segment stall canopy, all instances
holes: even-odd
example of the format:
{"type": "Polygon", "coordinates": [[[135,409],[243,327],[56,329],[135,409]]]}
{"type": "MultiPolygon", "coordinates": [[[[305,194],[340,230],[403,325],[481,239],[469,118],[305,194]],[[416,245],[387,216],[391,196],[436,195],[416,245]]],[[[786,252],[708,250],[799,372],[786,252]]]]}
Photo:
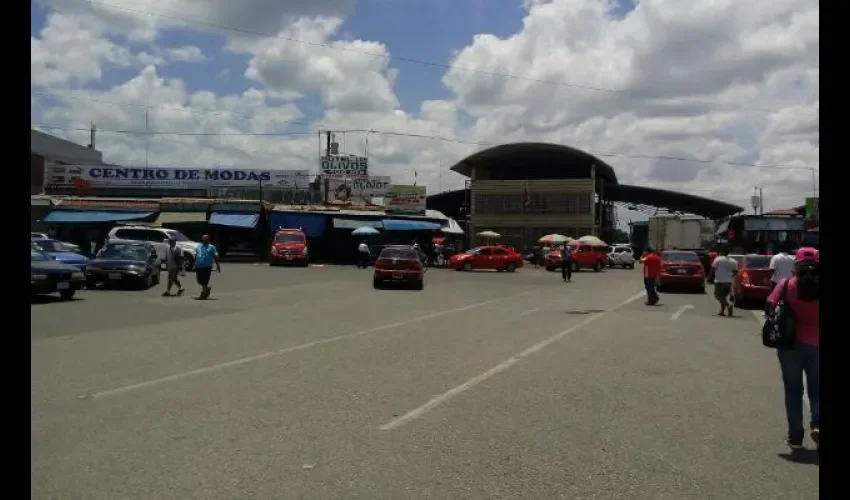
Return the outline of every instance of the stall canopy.
{"type": "Polygon", "coordinates": [[[156,221],[157,224],[194,223],[207,222],[206,212],[161,212],[156,221]]]}
{"type": "Polygon", "coordinates": [[[321,237],[325,232],[327,215],[319,214],[314,214],[277,212],[273,211],[268,214],[270,231],[273,232],[280,228],[294,229],[301,228],[307,237],[321,237]]]}
{"type": "Polygon", "coordinates": [[[43,220],[44,222],[57,223],[98,223],[146,219],[153,216],[156,212],[150,211],[145,212],[127,211],[84,211],[54,210],[47,215],[43,220]]]}
{"type": "Polygon", "coordinates": [[[370,227],[378,229],[383,229],[384,226],[381,220],[371,219],[348,219],[334,218],[332,222],[335,229],[342,229],[353,230],[362,227],[370,227]]]}
{"type": "Polygon", "coordinates": [[[448,220],[448,224],[445,224],[440,230],[445,234],[452,234],[461,235],[465,233],[456,220],[449,218],[448,220]]]}
{"type": "Polygon", "coordinates": [[[382,222],[386,231],[412,231],[435,230],[441,229],[440,224],[430,222],[413,220],[393,219],[384,219],[382,222]]]}
{"type": "Polygon", "coordinates": [[[259,220],[260,214],[255,212],[246,212],[228,211],[226,212],[212,212],[209,221],[209,225],[215,225],[231,227],[248,228],[255,228],[259,220]]]}

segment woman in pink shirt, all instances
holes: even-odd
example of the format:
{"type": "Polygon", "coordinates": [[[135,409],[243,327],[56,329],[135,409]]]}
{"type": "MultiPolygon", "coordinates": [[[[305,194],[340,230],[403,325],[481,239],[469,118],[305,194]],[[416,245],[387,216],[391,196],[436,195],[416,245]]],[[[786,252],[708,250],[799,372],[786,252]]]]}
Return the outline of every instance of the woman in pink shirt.
{"type": "Polygon", "coordinates": [[[803,422],[803,373],[805,373],[807,389],[811,412],[810,435],[815,444],[819,445],[819,251],[810,247],[805,247],[798,250],[795,257],[794,275],[790,278],[779,282],[768,298],[769,303],[774,304],[778,301],[787,282],[786,302],[794,314],[796,326],[796,343],[793,349],[777,351],[784,385],[786,413],[789,428],[786,443],[793,449],[801,449],[805,433],[803,422]]]}

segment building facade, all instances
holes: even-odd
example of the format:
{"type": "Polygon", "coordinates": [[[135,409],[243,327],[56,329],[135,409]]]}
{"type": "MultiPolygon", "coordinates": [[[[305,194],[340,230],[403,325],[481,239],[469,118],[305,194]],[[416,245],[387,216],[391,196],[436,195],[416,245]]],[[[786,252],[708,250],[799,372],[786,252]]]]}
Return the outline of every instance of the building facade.
{"type": "Polygon", "coordinates": [[[52,164],[90,164],[97,165],[102,164],[102,152],[92,148],[69,141],[35,130],[31,130],[31,195],[43,193],[45,185],[50,183],[50,179],[45,178],[46,166],[52,164]]]}

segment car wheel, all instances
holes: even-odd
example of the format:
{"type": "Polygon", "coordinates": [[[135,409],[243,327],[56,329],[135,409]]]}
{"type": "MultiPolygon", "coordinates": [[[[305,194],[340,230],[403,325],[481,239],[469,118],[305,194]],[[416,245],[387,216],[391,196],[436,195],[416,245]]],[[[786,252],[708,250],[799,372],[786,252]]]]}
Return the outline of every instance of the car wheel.
{"type": "Polygon", "coordinates": [[[628,265],[629,270],[630,269],[634,269],[635,265],[636,264],[632,263],[628,265]]]}
{"type": "Polygon", "coordinates": [[[152,283],[153,279],[152,277],[152,273],[149,273],[140,279],[140,289],[142,290],[146,290],[152,287],[152,283]]]}
{"type": "Polygon", "coordinates": [[[421,281],[416,282],[413,287],[414,290],[421,291],[424,289],[424,280],[419,280],[421,281]]]}
{"type": "Polygon", "coordinates": [[[184,271],[189,272],[191,272],[194,268],[194,260],[192,256],[188,254],[184,254],[184,260],[183,265],[184,271]]]}
{"type": "Polygon", "coordinates": [[[153,284],[158,286],[161,282],[161,272],[158,271],[154,277],[153,284]]]}
{"type": "Polygon", "coordinates": [[[74,296],[76,291],[72,289],[68,289],[70,290],[62,290],[60,293],[60,297],[64,300],[71,300],[74,296]]]}
{"type": "Polygon", "coordinates": [[[455,268],[455,271],[460,272],[464,270],[465,269],[459,268],[455,268]]]}
{"type": "Polygon", "coordinates": [[[86,282],[86,288],[89,289],[94,289],[96,288],[98,283],[96,280],[92,279],[88,279],[86,282]]]}
{"type": "Polygon", "coordinates": [[[380,280],[376,279],[373,279],[373,288],[376,289],[380,289],[382,284],[380,280]]]}
{"type": "Polygon", "coordinates": [[[512,273],[516,271],[516,266],[513,262],[509,262],[506,267],[506,271],[512,273]]]}
{"type": "Polygon", "coordinates": [[[706,293],[706,288],[704,284],[699,290],[699,293],[704,294],[706,293]]]}
{"type": "Polygon", "coordinates": [[[463,266],[463,270],[468,272],[471,271],[472,271],[473,267],[471,263],[470,262],[466,262],[463,266]]]}

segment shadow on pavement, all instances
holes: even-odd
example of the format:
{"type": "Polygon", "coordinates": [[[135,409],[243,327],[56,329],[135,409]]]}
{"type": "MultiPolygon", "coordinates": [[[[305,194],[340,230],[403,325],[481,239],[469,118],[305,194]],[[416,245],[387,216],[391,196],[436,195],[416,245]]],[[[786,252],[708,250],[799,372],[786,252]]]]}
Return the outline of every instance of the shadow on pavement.
{"type": "Polygon", "coordinates": [[[795,463],[809,465],[819,465],[819,454],[818,450],[806,449],[783,453],[779,453],[778,456],[783,459],[790,462],[795,463]]]}
{"type": "Polygon", "coordinates": [[[76,296],[69,300],[62,299],[60,296],[50,295],[36,295],[31,297],[31,305],[40,305],[56,303],[81,301],[84,300],[83,298],[76,296]]]}

